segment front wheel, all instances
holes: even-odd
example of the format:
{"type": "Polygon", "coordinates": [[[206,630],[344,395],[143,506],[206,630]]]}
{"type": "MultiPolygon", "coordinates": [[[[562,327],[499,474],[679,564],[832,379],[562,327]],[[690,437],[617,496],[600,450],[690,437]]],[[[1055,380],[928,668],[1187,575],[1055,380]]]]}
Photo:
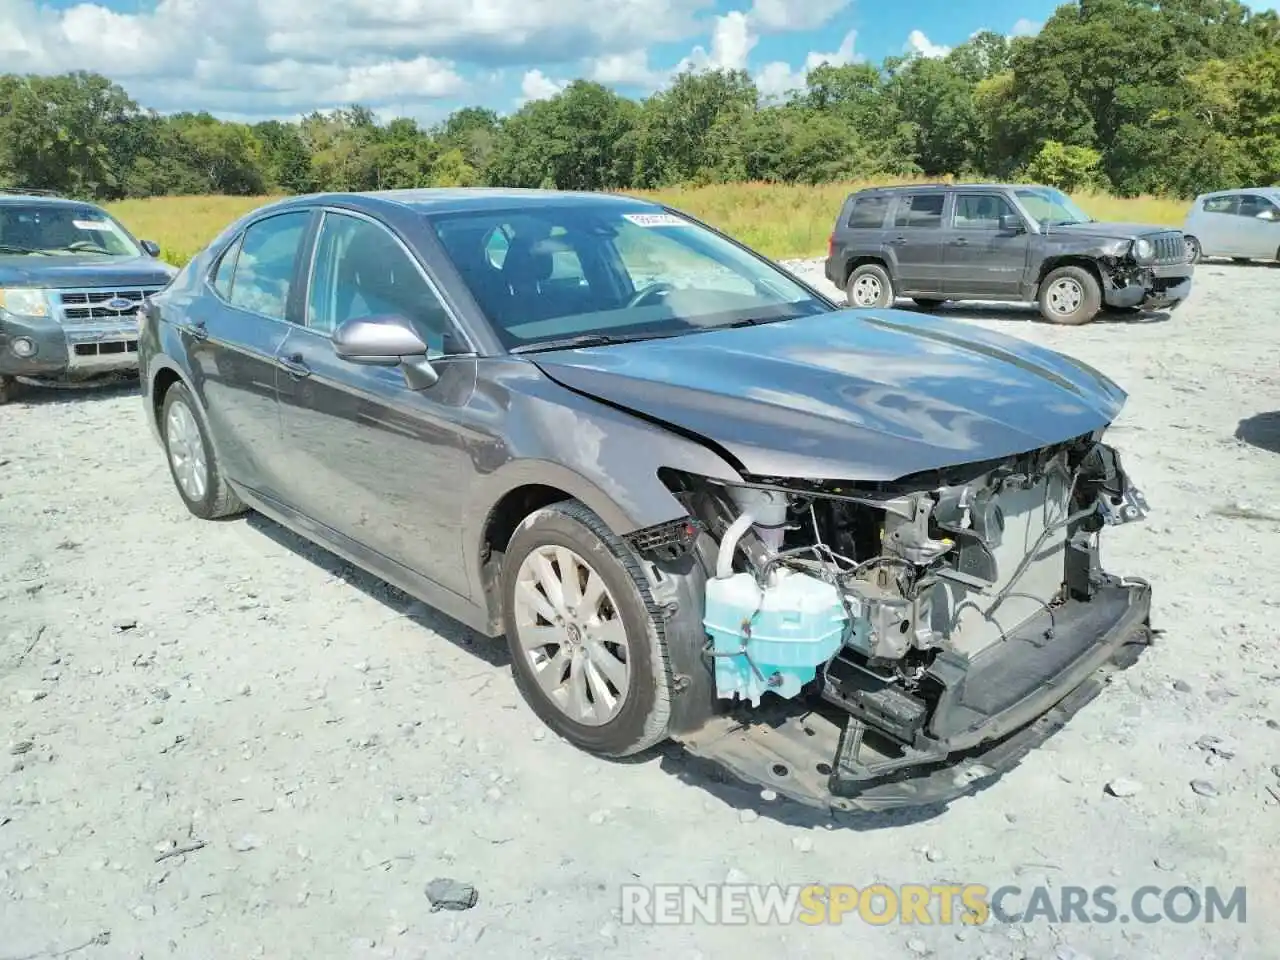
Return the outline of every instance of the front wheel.
{"type": "Polygon", "coordinates": [[[1188,262],[1192,264],[1197,264],[1202,260],[1203,256],[1202,246],[1199,240],[1193,236],[1185,236],[1185,242],[1188,262]]]}
{"type": "Polygon", "coordinates": [[[579,748],[602,756],[621,757],[639,752],[666,739],[671,709],[671,681],[661,613],[652,598],[647,577],[636,553],[581,502],[567,501],[538,510],[523,521],[510,541],[503,563],[502,590],[505,627],[516,685],[537,716],[558,734],[579,748]]]}
{"type": "Polygon", "coordinates": [[[1094,319],[1101,309],[1102,299],[1100,284],[1095,276],[1081,266],[1069,265],[1053,270],[1041,284],[1038,300],[1042,317],[1052,323],[1066,325],[1082,325],[1094,319]]]}
{"type": "Polygon", "coordinates": [[[885,267],[875,263],[867,263],[859,266],[851,274],[846,285],[847,302],[850,307],[863,308],[877,307],[882,308],[892,306],[895,296],[892,281],[885,267]]]}

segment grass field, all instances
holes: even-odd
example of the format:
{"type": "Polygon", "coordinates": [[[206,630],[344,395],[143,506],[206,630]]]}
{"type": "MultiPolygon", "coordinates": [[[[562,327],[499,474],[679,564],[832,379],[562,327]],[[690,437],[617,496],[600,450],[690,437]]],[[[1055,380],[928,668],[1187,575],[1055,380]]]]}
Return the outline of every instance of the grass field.
{"type": "MultiPolygon", "coordinates": [[[[774,258],[817,256],[823,252],[835,216],[848,193],[867,184],[839,183],[811,187],[750,183],[655,191],[634,191],[635,195],[651,197],[690,213],[774,258]]],[[[179,266],[215,236],[227,223],[271,198],[202,196],[130,200],[110,205],[110,209],[140,238],[156,240],[162,247],[165,259],[179,266]]],[[[1126,199],[1082,193],[1074,198],[1086,211],[1100,220],[1176,225],[1182,222],[1186,208],[1184,201],[1154,197],[1126,199]]]]}

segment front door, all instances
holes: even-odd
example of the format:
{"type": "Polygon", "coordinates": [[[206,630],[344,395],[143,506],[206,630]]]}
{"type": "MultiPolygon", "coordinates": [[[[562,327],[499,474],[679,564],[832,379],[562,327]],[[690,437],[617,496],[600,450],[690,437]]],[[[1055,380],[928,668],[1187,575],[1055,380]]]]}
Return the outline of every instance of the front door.
{"type": "Polygon", "coordinates": [[[293,328],[280,353],[281,365],[277,377],[285,452],[292,478],[287,504],[310,520],[362,548],[468,598],[472,587],[462,559],[461,519],[471,467],[467,432],[461,421],[475,385],[476,365],[435,290],[410,252],[382,225],[358,215],[326,211],[317,236],[304,323],[293,328]],[[332,346],[331,331],[349,319],[392,314],[410,320],[426,342],[440,381],[425,390],[410,389],[400,368],[351,363],[338,357],[332,346]]]}
{"type": "Polygon", "coordinates": [[[281,431],[275,388],[277,354],[290,330],[286,318],[298,307],[297,264],[311,218],[310,211],[293,211],[256,220],[230,245],[219,260],[211,278],[214,296],[196,296],[185,309],[179,329],[186,349],[194,387],[218,443],[218,456],[228,476],[257,492],[276,497],[282,484],[275,458],[281,431]]]}
{"type": "Polygon", "coordinates": [[[1018,296],[1026,269],[1031,239],[1021,218],[1005,197],[990,193],[957,193],[950,227],[943,238],[944,295],[956,299],[1009,298],[1018,296]],[[1024,227],[1021,231],[1001,229],[1001,216],[1011,216],[1024,227]]]}
{"type": "Polygon", "coordinates": [[[1247,258],[1266,259],[1276,258],[1280,243],[1280,208],[1265,196],[1258,194],[1240,195],[1237,222],[1237,226],[1240,242],[1236,255],[1247,258]]]}
{"type": "Polygon", "coordinates": [[[892,227],[888,231],[886,249],[898,293],[906,295],[938,295],[942,292],[943,262],[942,239],[946,194],[942,190],[898,195],[892,227]]]}

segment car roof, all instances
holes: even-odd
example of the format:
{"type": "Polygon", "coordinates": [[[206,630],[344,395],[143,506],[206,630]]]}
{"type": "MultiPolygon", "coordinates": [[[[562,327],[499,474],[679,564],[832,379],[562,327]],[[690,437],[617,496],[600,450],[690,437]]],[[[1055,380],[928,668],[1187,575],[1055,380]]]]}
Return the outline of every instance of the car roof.
{"type": "Polygon", "coordinates": [[[621,210],[658,210],[663,206],[655,201],[617,194],[518,188],[480,187],[458,188],[441,187],[338,193],[317,193],[290,197],[269,206],[276,207],[305,206],[328,203],[345,205],[372,212],[391,204],[431,214],[493,211],[521,207],[565,207],[585,205],[611,207],[621,210]]]}
{"type": "Polygon", "coordinates": [[[1233,188],[1217,191],[1211,191],[1200,195],[1200,199],[1243,195],[1252,195],[1261,194],[1269,196],[1280,196],[1280,186],[1258,186],[1256,187],[1247,187],[1233,188]]]}
{"type": "Polygon", "coordinates": [[[13,205],[20,204],[24,206],[41,205],[53,207],[97,207],[95,203],[70,198],[39,193],[30,193],[10,192],[0,189],[0,205],[13,205]]]}
{"type": "Polygon", "coordinates": [[[1048,189],[1043,185],[1037,184],[985,183],[942,183],[896,184],[867,187],[855,192],[855,194],[882,192],[928,192],[960,189],[965,190],[971,190],[994,191],[1012,189],[1048,189]]]}

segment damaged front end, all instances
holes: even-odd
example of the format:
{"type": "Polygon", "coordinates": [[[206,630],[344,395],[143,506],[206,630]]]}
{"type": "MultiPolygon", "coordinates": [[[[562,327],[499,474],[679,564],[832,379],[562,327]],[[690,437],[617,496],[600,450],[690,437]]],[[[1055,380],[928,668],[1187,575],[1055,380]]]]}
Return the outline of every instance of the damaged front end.
{"type": "Polygon", "coordinates": [[[1100,566],[1098,536],[1105,526],[1144,518],[1147,506],[1100,432],[1016,457],[939,471],[881,485],[756,478],[737,486],[674,472],[663,477],[697,523],[683,528],[705,575],[705,596],[684,598],[703,613],[701,625],[674,615],[668,635],[678,691],[672,734],[691,753],[714,761],[744,778],[814,806],[869,809],[938,804],[992,782],[1097,693],[1108,670],[1129,665],[1149,639],[1150,590],[1146,582],[1107,575],[1100,566]]]}
{"type": "Polygon", "coordinates": [[[1110,254],[1099,257],[1097,262],[1103,283],[1103,299],[1109,307],[1127,309],[1174,309],[1190,295],[1194,271],[1183,236],[1174,230],[1126,242],[1110,254]]]}

